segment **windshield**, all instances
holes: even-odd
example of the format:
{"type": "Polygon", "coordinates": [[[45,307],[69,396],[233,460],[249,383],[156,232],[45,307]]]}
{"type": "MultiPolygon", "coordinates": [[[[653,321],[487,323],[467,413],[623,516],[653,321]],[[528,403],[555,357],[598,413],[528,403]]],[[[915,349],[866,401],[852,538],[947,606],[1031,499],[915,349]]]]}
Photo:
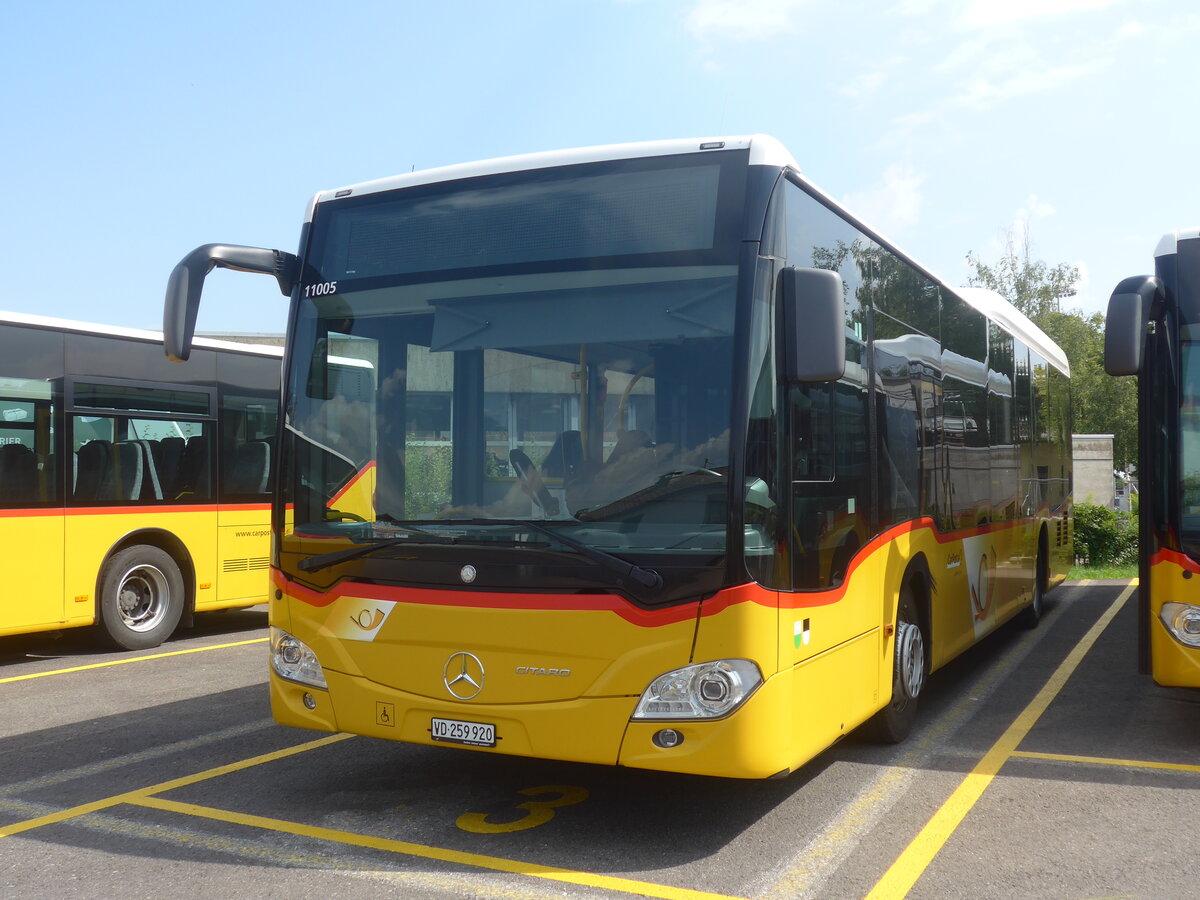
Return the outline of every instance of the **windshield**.
{"type": "Polygon", "coordinates": [[[284,558],[336,551],[347,542],[423,543],[435,554],[469,541],[559,549],[545,529],[622,559],[680,557],[686,565],[720,566],[725,546],[734,324],[744,153],[724,153],[568,167],[402,190],[325,203],[315,214],[290,367],[283,484],[295,520],[284,539],[284,558]]]}

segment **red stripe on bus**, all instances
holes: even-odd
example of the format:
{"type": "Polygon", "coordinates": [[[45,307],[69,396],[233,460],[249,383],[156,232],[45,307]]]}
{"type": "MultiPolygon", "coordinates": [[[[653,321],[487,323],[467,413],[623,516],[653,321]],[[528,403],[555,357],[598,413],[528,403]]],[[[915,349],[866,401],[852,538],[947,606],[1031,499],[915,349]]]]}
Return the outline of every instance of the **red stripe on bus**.
{"type": "Polygon", "coordinates": [[[865,559],[903,535],[925,530],[930,531],[938,544],[946,544],[1014,528],[1028,526],[1033,519],[1020,519],[986,525],[944,533],[938,532],[932,517],[922,517],[890,528],[873,538],[857,551],[844,579],[838,587],[828,590],[780,592],[780,606],[784,609],[804,608],[830,605],[839,601],[844,597],[855,571],[865,559]]]}
{"type": "Polygon", "coordinates": [[[615,594],[582,594],[498,592],[481,592],[378,585],[359,582],[340,582],[326,592],[306,588],[296,583],[288,583],[280,573],[276,573],[276,584],[286,584],[287,592],[301,602],[320,608],[328,606],[344,596],[382,602],[469,608],[556,611],[605,611],[615,613],[632,624],[644,627],[658,627],[717,614],[740,603],[753,603],[769,608],[791,609],[831,605],[844,597],[854,572],[866,557],[882,549],[903,535],[922,530],[930,531],[938,543],[945,544],[971,537],[1027,525],[1028,519],[991,524],[944,534],[939,533],[932,518],[923,517],[893,527],[871,539],[856,554],[847,576],[837,588],[814,591],[781,592],[752,583],[727,588],[702,601],[693,601],[657,610],[643,610],[615,594]]]}
{"type": "Polygon", "coordinates": [[[364,477],[376,467],[376,461],[370,461],[359,470],[326,504],[327,507],[332,507],[364,477]]]}
{"type": "Polygon", "coordinates": [[[699,602],[692,602],[655,611],[641,610],[614,594],[549,594],[473,592],[397,587],[343,581],[327,592],[315,591],[294,583],[288,585],[287,590],[296,599],[315,607],[326,607],[344,596],[381,602],[473,608],[550,611],[592,611],[613,612],[633,624],[648,627],[662,626],[695,618],[699,602]]]}
{"type": "Polygon", "coordinates": [[[21,517],[120,515],[201,512],[205,513],[235,511],[269,512],[272,507],[268,504],[236,504],[218,505],[208,504],[186,505],[150,505],[107,507],[59,507],[0,510],[0,518],[21,517]]]}
{"type": "Polygon", "coordinates": [[[1161,548],[1152,555],[1149,562],[1151,567],[1161,563],[1171,563],[1193,573],[1200,573],[1200,564],[1181,552],[1165,548],[1161,548]]]}

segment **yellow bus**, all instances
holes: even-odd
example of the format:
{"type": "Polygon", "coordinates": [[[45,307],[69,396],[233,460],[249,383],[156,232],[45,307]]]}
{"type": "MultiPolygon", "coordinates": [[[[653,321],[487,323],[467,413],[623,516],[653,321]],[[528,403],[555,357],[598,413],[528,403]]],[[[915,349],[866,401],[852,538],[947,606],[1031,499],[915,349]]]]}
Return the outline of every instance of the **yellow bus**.
{"type": "Polygon", "coordinates": [[[1200,309],[1200,228],[1165,234],[1155,252],[1155,275],[1126,278],[1116,287],[1109,301],[1105,339],[1105,368],[1111,376],[1138,375],[1139,462],[1139,667],[1163,686],[1200,687],[1200,580],[1195,577],[1200,571],[1200,349],[1200,309]]]}
{"type": "Polygon", "coordinates": [[[908,733],[926,675],[1011,618],[1033,622],[1072,561],[1068,365],[1059,347],[995,293],[949,287],[811,185],[779,142],[759,136],[590,148],[452,166],[319,193],[309,207],[299,254],[218,244],[196,248],[171,273],[165,311],[167,355],[184,359],[205,273],[215,266],[272,274],[292,301],[272,568],[270,691],[275,718],[289,725],[474,750],[712,775],[760,778],[788,773],[863,723],[886,741],[908,733]]]}
{"type": "Polygon", "coordinates": [[[269,584],[269,460],[275,442],[282,348],[201,339],[187,367],[173,366],[162,358],[161,334],[15,313],[0,313],[0,543],[5,549],[4,602],[0,604],[0,636],[95,625],[96,636],[109,645],[130,650],[157,646],[196,612],[265,603],[269,584]]]}

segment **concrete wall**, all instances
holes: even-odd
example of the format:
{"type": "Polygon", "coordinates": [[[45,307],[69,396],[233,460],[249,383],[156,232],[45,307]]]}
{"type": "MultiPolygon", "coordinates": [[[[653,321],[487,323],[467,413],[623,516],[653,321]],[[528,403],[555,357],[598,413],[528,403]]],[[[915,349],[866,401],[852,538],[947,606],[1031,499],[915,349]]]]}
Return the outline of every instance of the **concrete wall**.
{"type": "Polygon", "coordinates": [[[1074,434],[1073,438],[1074,502],[1113,507],[1115,498],[1113,468],[1113,434],[1074,434]]]}

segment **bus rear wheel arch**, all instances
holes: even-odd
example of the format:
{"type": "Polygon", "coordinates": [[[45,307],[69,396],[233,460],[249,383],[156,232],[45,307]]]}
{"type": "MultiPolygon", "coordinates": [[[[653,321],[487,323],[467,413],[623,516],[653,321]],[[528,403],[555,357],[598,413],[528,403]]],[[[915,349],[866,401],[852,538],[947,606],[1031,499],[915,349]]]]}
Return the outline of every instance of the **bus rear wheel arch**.
{"type": "Polygon", "coordinates": [[[114,648],[128,650],[146,649],[158,646],[169,637],[178,625],[186,605],[184,578],[174,557],[160,547],[147,544],[132,544],[114,553],[105,564],[99,583],[96,630],[101,640],[114,648]]]}

